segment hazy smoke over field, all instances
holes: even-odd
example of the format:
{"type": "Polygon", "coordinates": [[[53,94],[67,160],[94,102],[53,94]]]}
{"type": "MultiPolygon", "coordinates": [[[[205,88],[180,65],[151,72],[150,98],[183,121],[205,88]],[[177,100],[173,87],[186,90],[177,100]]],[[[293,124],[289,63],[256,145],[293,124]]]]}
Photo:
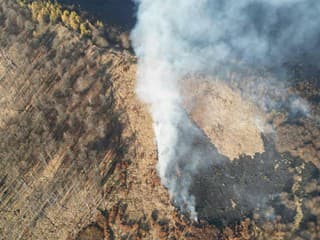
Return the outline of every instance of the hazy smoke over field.
{"type": "MultiPolygon", "coordinates": [[[[320,31],[320,2],[315,0],[165,0],[139,0],[138,22],[132,34],[132,38],[135,51],[139,59],[137,91],[139,97],[149,104],[153,118],[159,157],[158,169],[163,184],[168,188],[173,199],[183,210],[188,210],[195,218],[194,199],[189,193],[189,187],[193,174],[201,167],[215,160],[212,155],[203,153],[207,150],[196,148],[199,132],[190,121],[182,106],[182,100],[178,90],[184,76],[201,73],[201,74],[218,76],[228,81],[229,72],[242,73],[233,75],[233,80],[240,81],[246,78],[253,78],[254,85],[244,89],[245,94],[261,102],[257,103],[265,108],[273,107],[279,103],[272,103],[273,94],[280,95],[286,94],[286,73],[282,67],[286,63],[296,64],[302,62],[307,65],[319,62],[317,51],[318,51],[320,31]],[[254,79],[254,74],[244,69],[265,69],[272,69],[273,73],[259,81],[254,79]]],[[[303,103],[296,98],[291,103],[285,103],[297,111],[307,111],[303,103]]]]}

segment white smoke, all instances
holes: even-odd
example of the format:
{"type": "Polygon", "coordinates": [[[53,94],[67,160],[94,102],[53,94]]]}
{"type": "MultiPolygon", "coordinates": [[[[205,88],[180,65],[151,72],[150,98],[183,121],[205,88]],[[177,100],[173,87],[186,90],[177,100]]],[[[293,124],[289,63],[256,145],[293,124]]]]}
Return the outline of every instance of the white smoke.
{"type": "MultiPolygon", "coordinates": [[[[179,94],[179,84],[183,83],[183,77],[188,74],[202,74],[226,76],[229,72],[244,68],[273,68],[278,74],[284,62],[293,60],[295,63],[301,61],[312,63],[318,60],[315,51],[319,45],[320,21],[319,15],[320,9],[320,1],[313,0],[166,0],[137,0],[138,5],[137,24],[132,33],[132,42],[138,59],[137,93],[142,100],[149,104],[153,119],[159,157],[158,169],[162,182],[168,189],[173,199],[180,208],[190,212],[192,216],[196,217],[194,198],[189,193],[189,188],[192,177],[197,171],[199,167],[204,166],[214,160],[210,154],[205,154],[195,147],[200,132],[194,126],[183,109],[181,96],[179,94]]],[[[286,83],[274,83],[274,75],[268,84],[268,78],[263,78],[262,92],[257,92],[256,85],[245,89],[246,93],[258,101],[263,101],[262,105],[274,106],[273,97],[274,91],[278,97],[286,93],[286,83]],[[265,94],[266,89],[271,89],[270,94],[265,94]]],[[[298,99],[290,107],[300,106],[305,110],[298,99]]],[[[241,77],[237,81],[247,77],[249,73],[241,77]]]]}

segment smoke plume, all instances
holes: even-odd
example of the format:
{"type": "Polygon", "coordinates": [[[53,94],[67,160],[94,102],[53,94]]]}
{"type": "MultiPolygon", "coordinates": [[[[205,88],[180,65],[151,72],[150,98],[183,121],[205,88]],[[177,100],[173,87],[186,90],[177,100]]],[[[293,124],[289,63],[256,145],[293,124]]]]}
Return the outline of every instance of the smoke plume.
{"type": "Polygon", "coordinates": [[[303,63],[308,66],[312,66],[317,69],[320,26],[320,2],[316,0],[173,0],[137,0],[138,8],[137,24],[132,33],[132,38],[134,49],[138,58],[137,93],[141,99],[149,105],[153,118],[159,158],[158,169],[162,182],[168,189],[173,200],[183,211],[188,211],[192,217],[196,218],[194,198],[189,193],[190,183],[193,175],[201,168],[218,161],[209,146],[200,146],[199,137],[202,133],[193,124],[184,110],[179,89],[186,75],[200,74],[216,76],[226,81],[236,81],[242,88],[243,94],[255,101],[265,110],[281,105],[286,105],[295,111],[307,112],[307,106],[297,97],[292,98],[292,102],[283,104],[275,101],[278,96],[288,95],[287,88],[290,83],[286,66],[303,63]],[[268,69],[268,74],[262,77],[259,73],[264,69],[268,69]],[[241,84],[247,79],[252,79],[249,84],[241,84]]]}

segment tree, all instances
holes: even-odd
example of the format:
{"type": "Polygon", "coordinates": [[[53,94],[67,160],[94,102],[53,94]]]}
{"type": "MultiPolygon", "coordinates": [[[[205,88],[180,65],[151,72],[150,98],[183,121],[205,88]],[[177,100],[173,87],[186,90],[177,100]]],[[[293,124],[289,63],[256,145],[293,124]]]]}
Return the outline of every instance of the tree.
{"type": "Polygon", "coordinates": [[[61,18],[62,22],[67,25],[68,25],[69,20],[69,16],[70,12],[68,10],[64,10],[62,15],[61,18]]]}
{"type": "Polygon", "coordinates": [[[54,4],[50,4],[49,6],[50,12],[50,22],[53,23],[57,23],[61,18],[62,13],[61,6],[62,5],[59,5],[56,1],[54,4]]]}
{"type": "Polygon", "coordinates": [[[69,18],[69,22],[68,22],[70,27],[74,30],[79,30],[80,22],[80,18],[75,11],[72,11],[70,14],[69,18]]]}
{"type": "Polygon", "coordinates": [[[90,30],[87,26],[87,24],[83,23],[81,23],[80,26],[80,33],[81,37],[91,37],[92,35],[91,31],[90,30]]]}

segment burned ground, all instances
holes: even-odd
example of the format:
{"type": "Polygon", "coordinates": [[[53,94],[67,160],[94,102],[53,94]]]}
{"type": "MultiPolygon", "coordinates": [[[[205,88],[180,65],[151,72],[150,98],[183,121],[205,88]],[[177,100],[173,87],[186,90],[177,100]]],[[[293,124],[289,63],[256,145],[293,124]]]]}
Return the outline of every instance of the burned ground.
{"type": "MultiPolygon", "coordinates": [[[[319,126],[314,119],[302,118],[298,121],[292,121],[282,112],[275,113],[271,121],[279,133],[276,137],[263,136],[265,152],[256,154],[252,157],[242,156],[232,161],[222,155],[201,129],[195,144],[206,151],[212,162],[211,168],[202,169],[194,176],[191,191],[196,197],[196,203],[200,223],[193,222],[175,208],[157,175],[157,154],[152,127],[152,121],[147,109],[135,96],[136,59],[130,52],[115,45],[101,47],[90,39],[82,39],[79,35],[62,24],[41,24],[32,20],[30,11],[9,0],[0,0],[0,102],[1,106],[0,121],[0,239],[233,239],[315,239],[319,238],[319,126]]],[[[305,81],[293,88],[311,102],[313,116],[319,116],[320,111],[318,102],[319,92],[314,83],[305,81]]]]}

